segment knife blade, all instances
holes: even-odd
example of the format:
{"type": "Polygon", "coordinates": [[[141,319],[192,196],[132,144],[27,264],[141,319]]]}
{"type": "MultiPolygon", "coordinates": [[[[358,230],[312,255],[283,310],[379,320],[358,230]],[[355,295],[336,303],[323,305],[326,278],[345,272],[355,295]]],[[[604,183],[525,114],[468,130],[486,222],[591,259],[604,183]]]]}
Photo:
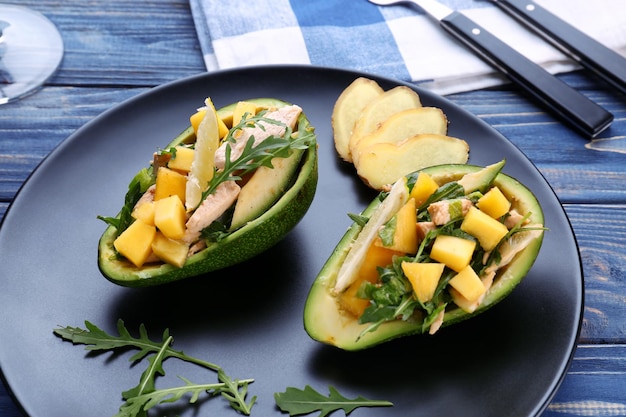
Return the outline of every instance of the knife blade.
{"type": "Polygon", "coordinates": [[[584,67],[590,70],[623,93],[626,93],[626,58],[587,35],[531,0],[491,0],[492,2],[542,37],[566,55],[584,67]]]}
{"type": "Polygon", "coordinates": [[[369,0],[373,3],[383,5],[401,2],[413,3],[438,20],[441,27],[478,54],[478,56],[505,74],[508,78],[549,109],[576,130],[589,137],[594,138],[608,127],[613,120],[613,115],[609,112],[505,43],[463,14],[448,7],[435,0],[369,0]]]}

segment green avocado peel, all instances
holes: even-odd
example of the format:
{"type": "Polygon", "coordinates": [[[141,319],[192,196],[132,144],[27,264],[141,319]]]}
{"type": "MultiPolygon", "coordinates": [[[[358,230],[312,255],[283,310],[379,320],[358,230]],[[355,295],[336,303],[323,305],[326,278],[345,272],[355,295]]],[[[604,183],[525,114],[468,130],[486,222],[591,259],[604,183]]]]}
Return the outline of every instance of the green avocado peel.
{"type": "MultiPolygon", "coordinates": [[[[192,244],[187,243],[191,250],[181,266],[169,263],[150,255],[146,262],[136,265],[118,252],[115,242],[122,232],[137,221],[131,214],[135,205],[155,182],[155,166],[159,164],[159,154],[169,154],[167,158],[176,158],[176,150],[181,147],[193,149],[196,138],[194,127],[190,126],[165,147],[163,152],[155,154],[154,162],[147,168],[140,170],[130,183],[124,206],[115,218],[101,217],[108,225],[98,243],[98,264],[101,272],[108,280],[119,285],[133,287],[143,287],[163,284],[229,267],[249,259],[265,251],[280,241],[288,232],[292,230],[307,212],[314,198],[318,178],[317,145],[314,129],[302,110],[298,115],[293,128],[285,127],[283,136],[272,134],[260,143],[254,143],[254,133],[240,150],[241,155],[234,155],[234,146],[225,146],[226,160],[224,168],[216,168],[212,181],[232,182],[236,180],[241,185],[237,200],[231,205],[214,221],[199,232],[199,238],[192,244]],[[244,200],[244,210],[237,207],[239,199],[244,200]]],[[[269,127],[286,125],[264,116],[272,111],[286,109],[291,104],[274,98],[258,98],[245,101],[255,105],[259,111],[257,116],[245,114],[246,119],[236,126],[227,126],[231,129],[228,136],[222,139],[224,144],[227,140],[234,141],[238,134],[237,130],[252,129],[264,122],[263,129],[253,131],[257,134],[269,127]]],[[[237,102],[214,111],[220,120],[232,119],[237,102]]],[[[201,198],[210,199],[216,187],[209,186],[201,198]]],[[[187,218],[193,215],[188,211],[187,218]]]]}
{"type": "MultiPolygon", "coordinates": [[[[444,225],[434,227],[423,238],[416,254],[396,253],[383,264],[377,266],[377,279],[374,283],[359,281],[370,256],[353,268],[346,268],[346,262],[355,257],[350,254],[359,244],[361,233],[386,204],[386,200],[404,194],[404,198],[397,207],[407,203],[420,173],[412,173],[397,183],[387,192],[383,192],[369,204],[340,240],[312,284],[304,307],[304,326],[311,339],[349,351],[362,350],[401,337],[425,333],[434,333],[440,329],[463,321],[482,313],[502,300],[520,283],[530,270],[539,252],[545,228],[542,208],[532,192],[517,180],[501,172],[505,161],[485,167],[457,164],[435,166],[421,170],[434,180],[438,188],[430,198],[416,207],[416,221],[431,222],[431,214],[426,208],[433,203],[455,205],[458,198],[470,200],[473,205],[492,188],[499,189],[510,203],[510,210],[515,216],[509,214],[493,221],[504,223],[506,218],[519,222],[505,230],[506,235],[494,249],[484,250],[477,238],[460,229],[465,217],[450,218],[444,225]],[[431,296],[424,301],[417,296],[425,279],[414,284],[401,267],[418,263],[435,265],[441,262],[433,251],[433,243],[440,235],[451,235],[473,243],[475,247],[470,264],[463,270],[472,269],[478,280],[484,287],[483,294],[468,303],[450,283],[455,276],[462,274],[445,265],[431,296]],[[353,306],[363,303],[362,309],[355,313],[353,306]],[[492,271],[491,280],[487,279],[487,271],[492,271]],[[397,295],[398,301],[388,301],[397,295]],[[347,270],[348,279],[342,275],[347,270]]],[[[382,236],[399,221],[399,210],[395,209],[377,228],[382,236]]],[[[381,246],[380,239],[379,243],[373,242],[367,246],[381,246]]]]}

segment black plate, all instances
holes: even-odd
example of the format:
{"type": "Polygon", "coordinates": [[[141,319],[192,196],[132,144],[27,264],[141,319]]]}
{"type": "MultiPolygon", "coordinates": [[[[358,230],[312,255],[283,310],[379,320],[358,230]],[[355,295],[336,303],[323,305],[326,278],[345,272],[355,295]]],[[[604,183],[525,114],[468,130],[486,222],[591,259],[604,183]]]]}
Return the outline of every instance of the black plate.
{"type": "MultiPolygon", "coordinates": [[[[93,355],[52,335],[56,326],[81,326],[85,319],[114,334],[116,321],[121,317],[132,332],[143,322],[155,340],[168,328],[175,339],[174,347],[222,366],[234,378],[255,378],[249,393],[258,397],[252,416],[282,415],[275,405],[273,394],[291,386],[303,389],[307,384],[325,394],[330,384],[349,398],[358,396],[393,401],[394,408],[363,408],[354,412],[354,416],[522,416],[539,414],[547,405],[563,379],[574,351],[582,317],[582,276],[579,254],[570,224],[555,194],[531,162],[513,145],[485,123],[441,97],[419,90],[423,104],[441,107],[450,119],[449,134],[467,139],[471,148],[470,163],[483,165],[507,158],[505,172],[519,179],[535,192],[543,207],[548,228],[540,255],[528,276],[510,297],[476,319],[445,329],[433,337],[423,336],[401,339],[367,351],[348,353],[312,341],[302,328],[303,305],[312,281],[350,223],[347,212],[360,212],[375,195],[358,180],[351,165],[341,162],[335,153],[330,122],[333,105],[341,91],[360,74],[341,70],[307,67],[280,66],[234,70],[196,76],[161,86],[127,101],[87,123],[51,153],[26,182],[4,218],[0,235],[0,367],[16,399],[30,417],[113,416],[121,405],[121,392],[136,385],[144,366],[129,367],[130,352],[117,355],[93,355]],[[233,268],[173,284],[144,290],[118,287],[102,277],[97,267],[97,242],[105,226],[96,215],[114,215],[120,209],[129,179],[147,163],[152,152],[165,145],[188,125],[188,117],[203,101],[209,95],[217,106],[252,97],[276,97],[301,105],[316,128],[319,143],[320,179],[315,199],[305,218],[282,242],[261,256],[233,268]]],[[[204,383],[216,381],[213,374],[171,361],[164,363],[168,376],[159,381],[160,387],[179,383],[176,374],[204,383]]],[[[236,415],[222,398],[200,401],[199,410],[166,408],[161,414],[200,415],[236,415]]],[[[387,90],[401,82],[370,76],[387,90]]]]}

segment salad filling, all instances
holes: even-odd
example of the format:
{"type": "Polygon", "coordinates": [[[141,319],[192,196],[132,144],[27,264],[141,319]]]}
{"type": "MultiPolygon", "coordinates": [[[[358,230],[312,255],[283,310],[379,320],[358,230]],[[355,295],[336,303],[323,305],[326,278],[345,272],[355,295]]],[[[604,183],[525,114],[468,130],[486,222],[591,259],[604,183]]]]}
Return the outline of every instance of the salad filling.
{"type": "MultiPolygon", "coordinates": [[[[454,309],[460,309],[469,314],[477,311],[499,272],[508,266],[517,254],[542,235],[544,225],[531,223],[532,212],[521,214],[513,208],[515,196],[506,196],[494,182],[495,173],[488,183],[475,188],[470,178],[448,182],[440,186],[427,173],[421,172],[401,179],[380,196],[385,199],[369,219],[353,216],[355,221],[364,224],[362,232],[354,241],[332,289],[340,309],[366,326],[359,336],[376,330],[381,324],[392,321],[422,323],[422,332],[435,333],[443,323],[445,313],[454,309]],[[373,219],[383,212],[389,198],[398,209],[389,210],[384,219],[373,219]],[[373,220],[379,222],[372,226],[375,230],[368,238],[361,237],[373,220]],[[351,254],[358,251],[362,252],[358,262],[350,262],[351,254]]],[[[496,167],[496,175],[504,164],[503,160],[485,169],[496,167]]]]}
{"type": "MultiPolygon", "coordinates": [[[[189,140],[154,154],[151,165],[138,173],[130,184],[122,211],[115,217],[98,217],[117,230],[113,245],[117,255],[139,268],[146,264],[166,263],[180,268],[184,266],[188,258],[206,248],[208,244],[222,240],[262,214],[273,202],[268,200],[271,192],[257,189],[252,178],[264,169],[277,171],[274,175],[281,187],[288,187],[306,149],[315,145],[315,135],[306,123],[298,123],[304,115],[298,105],[288,105],[273,107],[259,106],[251,102],[239,102],[227,120],[220,117],[209,98],[204,106],[190,117],[193,130],[189,140]],[[245,194],[244,207],[237,207],[245,194]],[[255,189],[244,190],[248,182],[255,189]],[[261,198],[255,198],[259,194],[266,194],[261,198]]],[[[281,196],[277,190],[274,202],[281,196]]]]}

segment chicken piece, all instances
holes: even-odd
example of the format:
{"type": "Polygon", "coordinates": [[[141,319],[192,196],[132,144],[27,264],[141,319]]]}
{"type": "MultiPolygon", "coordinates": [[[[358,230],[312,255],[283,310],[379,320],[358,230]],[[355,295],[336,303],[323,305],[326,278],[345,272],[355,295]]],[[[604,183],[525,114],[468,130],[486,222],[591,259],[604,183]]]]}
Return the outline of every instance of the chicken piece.
{"type": "Polygon", "coordinates": [[[422,242],[425,238],[428,233],[429,232],[436,229],[436,226],[434,222],[417,222],[416,225],[418,242],[422,242]]]}
{"type": "Polygon", "coordinates": [[[215,166],[219,170],[224,169],[226,158],[226,147],[230,145],[231,149],[230,160],[235,160],[240,157],[250,137],[254,137],[254,147],[271,136],[283,136],[286,130],[286,125],[293,129],[302,110],[298,105],[290,105],[268,112],[262,117],[278,121],[285,125],[277,124],[262,121],[258,122],[255,126],[247,127],[243,128],[240,133],[236,138],[234,143],[226,140],[215,152],[215,166]]]}
{"type": "Polygon", "coordinates": [[[445,200],[432,203],[427,209],[431,217],[433,223],[438,226],[446,224],[455,218],[458,218],[466,215],[473,203],[469,200],[464,198],[452,200],[445,200]]]}
{"type": "Polygon", "coordinates": [[[188,244],[192,244],[200,238],[200,234],[203,229],[208,226],[222,215],[236,200],[239,194],[241,187],[234,181],[226,181],[219,184],[214,192],[205,198],[204,200],[186,222],[186,231],[183,240],[188,244]]]}
{"type": "Polygon", "coordinates": [[[136,208],[146,203],[150,203],[154,201],[155,192],[156,188],[156,185],[152,184],[146,191],[135,204],[134,208],[136,208]]]}
{"type": "Polygon", "coordinates": [[[509,229],[513,228],[516,225],[522,220],[524,216],[520,214],[520,213],[513,209],[514,210],[510,210],[504,221],[505,226],[509,229]]]}

